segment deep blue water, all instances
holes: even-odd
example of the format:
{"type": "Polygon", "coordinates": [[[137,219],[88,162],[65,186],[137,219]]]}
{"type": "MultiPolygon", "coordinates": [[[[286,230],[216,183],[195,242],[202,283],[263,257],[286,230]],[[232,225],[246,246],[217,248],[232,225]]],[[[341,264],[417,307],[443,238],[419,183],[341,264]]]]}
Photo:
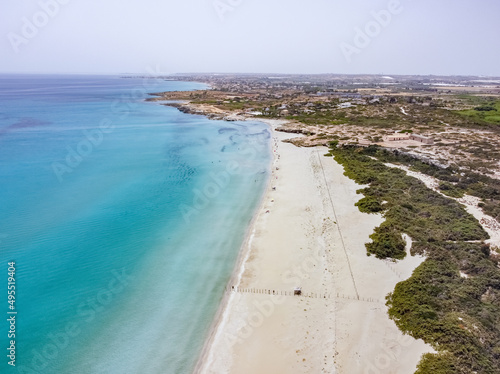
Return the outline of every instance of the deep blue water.
{"type": "MultiPolygon", "coordinates": [[[[0,373],[190,373],[196,361],[232,270],[246,230],[268,178],[269,150],[269,131],[262,123],[210,121],[203,117],[184,114],[173,108],[144,101],[148,92],[203,89],[203,84],[147,79],[94,76],[0,76],[0,279],[6,291],[8,262],[16,261],[16,368],[9,367],[7,357],[0,358],[0,373]]],[[[0,342],[5,353],[9,347],[7,291],[0,298],[3,321],[0,326],[0,342]]]]}

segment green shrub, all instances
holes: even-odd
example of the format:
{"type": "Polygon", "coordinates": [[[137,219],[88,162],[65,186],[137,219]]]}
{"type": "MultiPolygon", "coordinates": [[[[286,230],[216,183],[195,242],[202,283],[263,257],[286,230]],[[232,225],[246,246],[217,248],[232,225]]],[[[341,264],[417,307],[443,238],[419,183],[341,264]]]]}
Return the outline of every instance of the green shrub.
{"type": "Polygon", "coordinates": [[[479,107],[475,107],[474,110],[477,111],[497,111],[497,110],[494,105],[490,105],[486,104],[479,107]]]}
{"type": "Polygon", "coordinates": [[[372,254],[381,259],[387,258],[402,259],[406,256],[405,248],[406,244],[401,235],[396,229],[389,227],[383,223],[381,226],[376,228],[374,233],[370,237],[373,241],[367,244],[366,246],[368,254],[372,254]]]}
{"type": "Polygon", "coordinates": [[[439,184],[439,190],[446,195],[452,197],[456,198],[460,198],[464,196],[464,191],[461,189],[456,187],[452,184],[446,182],[442,182],[440,183],[439,184]]]}
{"type": "Polygon", "coordinates": [[[415,374],[456,374],[457,370],[454,361],[454,357],[449,353],[447,354],[424,354],[420,362],[417,367],[415,374]]]}
{"type": "Polygon", "coordinates": [[[383,211],[383,207],[382,206],[378,201],[378,200],[373,197],[369,196],[367,196],[359,200],[355,205],[358,207],[361,212],[368,213],[377,213],[383,211]]]}

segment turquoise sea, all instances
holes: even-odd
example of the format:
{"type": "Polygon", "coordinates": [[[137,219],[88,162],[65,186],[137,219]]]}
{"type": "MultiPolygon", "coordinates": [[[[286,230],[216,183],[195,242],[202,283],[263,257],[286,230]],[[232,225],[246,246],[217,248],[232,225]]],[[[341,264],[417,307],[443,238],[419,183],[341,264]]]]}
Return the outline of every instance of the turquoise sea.
{"type": "Polygon", "coordinates": [[[38,76],[0,75],[0,279],[2,283],[0,341],[3,352],[9,352],[9,307],[7,295],[8,262],[15,261],[15,368],[7,363],[12,360],[3,353],[0,359],[0,373],[87,374],[190,373],[195,364],[234,266],[246,231],[267,183],[270,158],[269,131],[263,123],[211,121],[201,116],[184,114],[173,108],[144,101],[149,92],[203,89],[203,84],[150,79],[101,76],[38,76]]]}

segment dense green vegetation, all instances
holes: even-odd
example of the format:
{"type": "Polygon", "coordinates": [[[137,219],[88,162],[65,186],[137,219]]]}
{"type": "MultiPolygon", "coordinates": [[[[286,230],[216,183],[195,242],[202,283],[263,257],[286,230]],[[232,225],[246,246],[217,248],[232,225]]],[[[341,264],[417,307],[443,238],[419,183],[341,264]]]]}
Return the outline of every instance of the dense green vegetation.
{"type": "Polygon", "coordinates": [[[362,151],[363,154],[368,154],[383,162],[398,163],[408,166],[413,170],[435,177],[441,181],[439,188],[445,194],[452,197],[460,197],[466,194],[478,197],[482,199],[481,205],[485,213],[497,219],[500,219],[500,181],[476,172],[459,170],[453,167],[443,168],[421,161],[409,155],[396,151],[390,151],[377,147],[369,147],[362,151]]]}
{"type": "MultiPolygon", "coordinates": [[[[448,352],[453,355],[442,361],[439,367],[445,364],[456,369],[452,373],[498,373],[500,362],[500,271],[494,262],[489,259],[489,248],[481,243],[435,243],[429,246],[427,260],[415,270],[411,278],[398,284],[393,293],[388,296],[389,315],[403,332],[408,333],[429,343],[440,352],[448,352]],[[461,277],[459,271],[466,273],[470,278],[461,277]]],[[[436,358],[426,358],[432,362],[436,358]]],[[[421,371],[425,373],[432,371],[421,371]]]]}
{"type": "MultiPolygon", "coordinates": [[[[360,148],[347,146],[339,147],[333,142],[330,153],[345,169],[345,174],[359,183],[370,186],[359,191],[366,197],[358,202],[358,207],[365,212],[382,211],[386,220],[371,237],[372,243],[367,245],[368,252],[380,258],[404,258],[404,243],[401,238],[402,233],[408,234],[414,240],[412,252],[425,253],[427,260],[417,268],[409,279],[398,284],[393,292],[386,297],[390,316],[402,331],[431,344],[438,353],[424,355],[415,374],[446,374],[465,373],[491,374],[500,372],[500,270],[497,263],[491,258],[489,246],[481,242],[488,237],[476,220],[466,212],[461,205],[427,188],[418,180],[408,176],[403,171],[385,166],[377,157],[386,160],[397,156],[374,147],[360,148]]],[[[454,183],[459,176],[435,168],[433,172],[454,183]]],[[[418,164],[421,169],[426,167],[418,164]]]]}
{"type": "Polygon", "coordinates": [[[375,213],[379,212],[383,210],[382,204],[375,198],[370,196],[365,196],[355,204],[359,209],[361,212],[370,213],[375,213]]]}
{"type": "Polygon", "coordinates": [[[381,162],[371,157],[379,151],[378,147],[359,148],[353,147],[332,148],[330,152],[335,156],[336,161],[344,165],[346,175],[360,184],[369,184],[369,187],[359,190],[365,197],[356,203],[362,212],[376,212],[383,211],[386,220],[381,226],[377,228],[372,236],[373,244],[367,246],[368,253],[381,258],[391,257],[396,258],[404,258],[404,251],[401,247],[401,233],[406,233],[413,238],[413,252],[423,253],[431,242],[485,240],[488,236],[479,224],[460,204],[429,189],[417,179],[407,176],[405,172],[401,170],[387,167],[381,162]],[[393,235],[396,231],[400,235],[393,235]]]}
{"type": "Polygon", "coordinates": [[[402,259],[406,256],[405,245],[406,244],[401,235],[401,233],[395,225],[393,225],[391,221],[386,221],[380,225],[370,237],[373,242],[366,244],[367,251],[369,255],[374,254],[376,257],[381,259],[390,257],[396,259],[402,259]]]}
{"type": "Polygon", "coordinates": [[[425,354],[418,365],[415,374],[426,374],[430,373],[435,374],[453,374],[457,373],[454,357],[448,353],[441,353],[439,354],[425,354]]]}
{"type": "Polygon", "coordinates": [[[470,110],[466,110],[458,112],[461,115],[476,122],[481,123],[489,123],[500,124],[500,101],[496,100],[483,99],[478,106],[470,110]],[[484,100],[489,100],[485,102],[484,100]]]}

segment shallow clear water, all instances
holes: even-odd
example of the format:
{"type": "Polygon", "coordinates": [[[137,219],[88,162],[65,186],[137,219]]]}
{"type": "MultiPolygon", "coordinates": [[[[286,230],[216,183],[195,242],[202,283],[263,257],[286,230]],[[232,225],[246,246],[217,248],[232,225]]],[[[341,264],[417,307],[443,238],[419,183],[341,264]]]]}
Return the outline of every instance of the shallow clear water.
{"type": "MultiPolygon", "coordinates": [[[[2,281],[6,288],[8,261],[16,261],[16,369],[12,373],[191,373],[236,260],[244,235],[268,178],[269,132],[262,123],[210,121],[203,117],[184,114],[173,108],[143,101],[147,92],[202,89],[203,84],[96,76],[0,76],[0,267],[3,271],[2,281]]],[[[0,325],[0,342],[8,348],[7,323],[0,325]]],[[[7,317],[7,298],[5,294],[2,309],[7,317]]],[[[6,368],[8,359],[3,358],[0,367],[6,368]]]]}

